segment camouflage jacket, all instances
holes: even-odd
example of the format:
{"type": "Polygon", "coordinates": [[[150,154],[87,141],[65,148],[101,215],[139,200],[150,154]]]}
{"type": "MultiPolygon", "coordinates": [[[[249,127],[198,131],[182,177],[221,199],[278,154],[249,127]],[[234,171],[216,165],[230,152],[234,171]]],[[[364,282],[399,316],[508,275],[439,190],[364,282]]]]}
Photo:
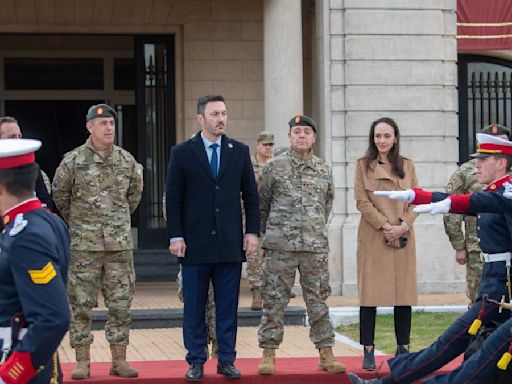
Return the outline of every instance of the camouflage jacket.
{"type": "Polygon", "coordinates": [[[257,182],[259,180],[261,176],[262,170],[264,166],[259,163],[257,159],[256,154],[254,154],[251,156],[251,160],[253,167],[254,171],[256,180],[257,182]]]}
{"type": "MultiPolygon", "coordinates": [[[[258,184],[261,177],[262,170],[264,167],[264,165],[262,165],[257,161],[256,154],[252,154],[254,155],[251,155],[251,163],[252,163],[256,181],[258,184]]],[[[245,210],[242,210],[242,216],[243,228],[245,228],[245,210]]],[[[243,205],[243,200],[242,202],[242,207],[243,205]]]]}
{"type": "Polygon", "coordinates": [[[49,194],[51,194],[52,191],[51,186],[51,182],[47,174],[42,170],[40,170],[42,176],[44,181],[44,183],[49,194]]]}
{"type": "Polygon", "coordinates": [[[58,167],[52,184],[53,198],[63,217],[70,227],[71,241],[71,249],[91,251],[113,251],[129,249],[133,249],[133,240],[131,232],[131,221],[130,214],[134,212],[140,200],[143,187],[143,172],[142,167],[129,152],[115,145],[105,160],[93,149],[89,138],[85,144],[67,153],[58,167]]]}
{"type": "Polygon", "coordinates": [[[327,252],[328,248],[327,228],[326,224],[331,210],[334,197],[334,189],[330,167],[321,159],[313,155],[309,154],[304,157],[297,153],[290,150],[288,152],[271,159],[263,169],[258,183],[259,189],[261,228],[264,235],[262,248],[289,251],[303,251],[319,253],[327,252]]]}
{"type": "MultiPolygon", "coordinates": [[[[479,242],[476,233],[476,217],[457,214],[445,214],[444,219],[445,231],[448,236],[453,248],[457,250],[467,249],[468,252],[476,251],[480,253],[479,242]],[[464,222],[464,228],[462,225],[464,222]]],[[[446,188],[446,192],[452,194],[465,194],[473,192],[481,192],[484,187],[477,182],[475,164],[476,166],[476,159],[464,163],[454,172],[450,178],[446,188]]]]}

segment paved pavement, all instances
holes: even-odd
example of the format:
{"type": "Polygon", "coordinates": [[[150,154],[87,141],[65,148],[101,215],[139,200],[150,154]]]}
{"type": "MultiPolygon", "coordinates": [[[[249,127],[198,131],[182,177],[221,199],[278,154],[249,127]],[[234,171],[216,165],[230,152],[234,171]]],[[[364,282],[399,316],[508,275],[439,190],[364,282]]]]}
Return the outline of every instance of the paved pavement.
{"type": "MultiPolygon", "coordinates": [[[[182,360],[186,354],[183,345],[181,328],[172,328],[168,329],[150,329],[132,330],[130,334],[130,344],[127,355],[129,361],[165,360],[171,359],[182,360]]],[[[182,304],[178,299],[176,294],[177,288],[175,283],[138,283],[132,309],[161,308],[181,308],[182,304]]],[[[309,328],[300,326],[286,326],[285,331],[284,341],[277,353],[277,357],[315,357],[319,354],[309,339],[309,328]]],[[[257,341],[257,327],[240,327],[238,332],[237,345],[237,356],[243,358],[256,358],[262,356],[257,341]]],[[[419,305],[427,306],[436,305],[467,305],[467,297],[463,294],[436,294],[432,295],[419,295],[419,305]]],[[[102,331],[94,331],[95,338],[91,351],[91,360],[97,362],[111,360],[109,348],[102,331]]],[[[328,299],[328,306],[333,307],[358,306],[358,298],[349,296],[333,296],[328,299]]],[[[362,351],[352,345],[337,341],[334,350],[335,356],[347,356],[362,355],[362,351]]],[[[74,362],[74,352],[69,346],[67,335],[59,350],[61,361],[66,362],[74,362]]],[[[243,280],[241,289],[240,302],[240,307],[249,307],[251,302],[251,294],[245,280],[243,280]]],[[[301,296],[291,300],[290,305],[306,307],[301,296]]],[[[102,302],[100,297],[100,309],[105,309],[102,302]]]]}

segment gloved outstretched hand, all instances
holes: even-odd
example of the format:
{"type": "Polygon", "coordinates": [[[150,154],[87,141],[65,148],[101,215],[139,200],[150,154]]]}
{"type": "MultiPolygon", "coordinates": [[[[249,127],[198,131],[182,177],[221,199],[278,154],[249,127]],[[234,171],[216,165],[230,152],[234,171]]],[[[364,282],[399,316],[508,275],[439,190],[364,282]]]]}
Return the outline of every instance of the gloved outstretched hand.
{"type": "Polygon", "coordinates": [[[378,196],[385,196],[393,200],[398,200],[406,202],[410,202],[414,201],[415,197],[415,192],[411,189],[406,189],[408,190],[404,190],[398,191],[399,190],[385,191],[374,191],[373,193],[378,196]]]}
{"type": "Polygon", "coordinates": [[[451,198],[447,198],[443,200],[438,202],[428,204],[424,204],[416,206],[413,210],[413,212],[418,213],[429,213],[433,215],[436,214],[442,214],[449,213],[451,208],[451,198]]]}

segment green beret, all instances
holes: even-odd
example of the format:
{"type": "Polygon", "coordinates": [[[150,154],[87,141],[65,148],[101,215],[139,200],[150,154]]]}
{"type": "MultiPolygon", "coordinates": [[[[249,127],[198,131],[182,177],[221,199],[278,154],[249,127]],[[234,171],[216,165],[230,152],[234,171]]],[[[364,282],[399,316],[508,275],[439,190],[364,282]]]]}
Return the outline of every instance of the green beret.
{"type": "Polygon", "coordinates": [[[109,118],[111,117],[115,119],[117,118],[117,114],[113,108],[106,104],[97,104],[99,105],[94,105],[90,107],[87,113],[86,117],[86,121],[89,121],[95,118],[104,117],[109,118]]]}
{"type": "Polygon", "coordinates": [[[289,127],[291,128],[295,126],[309,126],[313,129],[316,134],[317,130],[317,125],[315,121],[310,117],[305,115],[297,115],[290,119],[288,123],[289,127]]]}
{"type": "Polygon", "coordinates": [[[479,132],[481,133],[493,135],[506,135],[510,138],[511,130],[506,127],[502,125],[496,124],[492,124],[487,126],[486,126],[479,132]]]}
{"type": "Polygon", "coordinates": [[[267,144],[274,144],[274,135],[271,133],[267,131],[262,131],[257,134],[257,141],[258,143],[267,144]]]}

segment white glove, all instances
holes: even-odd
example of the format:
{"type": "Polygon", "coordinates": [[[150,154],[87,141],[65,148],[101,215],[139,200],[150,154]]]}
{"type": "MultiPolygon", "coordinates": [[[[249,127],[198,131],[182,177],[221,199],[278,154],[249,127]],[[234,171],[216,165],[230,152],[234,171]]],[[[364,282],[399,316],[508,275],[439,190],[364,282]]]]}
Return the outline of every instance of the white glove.
{"type": "Polygon", "coordinates": [[[408,190],[398,191],[395,190],[391,191],[374,191],[373,193],[378,196],[385,196],[393,200],[398,200],[406,202],[412,202],[415,198],[415,194],[414,190],[410,189],[406,189],[408,190]]]}
{"type": "Polygon", "coordinates": [[[451,198],[447,198],[443,200],[438,202],[427,204],[420,205],[416,206],[413,210],[413,212],[418,213],[431,213],[432,215],[437,214],[442,214],[449,213],[451,208],[451,198]]]}

